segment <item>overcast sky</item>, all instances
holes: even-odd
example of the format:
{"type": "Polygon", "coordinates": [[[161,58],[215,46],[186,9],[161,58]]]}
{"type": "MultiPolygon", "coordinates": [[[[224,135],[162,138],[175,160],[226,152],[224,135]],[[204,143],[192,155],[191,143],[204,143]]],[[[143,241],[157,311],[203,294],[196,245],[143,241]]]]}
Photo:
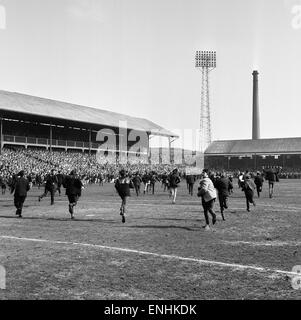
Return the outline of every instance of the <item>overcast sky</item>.
{"type": "Polygon", "coordinates": [[[301,0],[95,0],[0,0],[0,89],[60,100],[105,109],[151,120],[173,131],[188,129],[196,130],[199,126],[201,74],[195,67],[195,50],[216,50],[218,66],[211,74],[212,127],[214,140],[251,138],[252,118],[252,71],[257,68],[260,73],[261,138],[301,136],[301,0]]]}

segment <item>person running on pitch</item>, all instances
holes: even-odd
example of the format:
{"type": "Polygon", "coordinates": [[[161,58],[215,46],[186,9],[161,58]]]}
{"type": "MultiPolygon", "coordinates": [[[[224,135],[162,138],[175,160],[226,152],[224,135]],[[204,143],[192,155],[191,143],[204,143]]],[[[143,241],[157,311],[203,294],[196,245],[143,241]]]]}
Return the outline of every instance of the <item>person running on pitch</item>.
{"type": "Polygon", "coordinates": [[[229,177],[229,190],[228,188],[229,194],[233,194],[234,191],[232,190],[234,189],[233,182],[233,176],[231,175],[229,175],[228,179],[229,177]]]}
{"type": "Polygon", "coordinates": [[[2,195],[5,195],[6,189],[6,181],[4,177],[0,176],[0,184],[2,191],[2,195]]]}
{"type": "Polygon", "coordinates": [[[244,173],[243,172],[239,172],[238,175],[238,188],[241,189],[243,185],[244,175],[244,173]]]}
{"type": "Polygon", "coordinates": [[[167,185],[169,184],[168,180],[168,176],[166,171],[165,170],[161,177],[162,181],[162,187],[164,187],[164,193],[167,189],[168,191],[169,186],[167,185]]]}
{"type": "Polygon", "coordinates": [[[260,194],[262,191],[263,184],[264,180],[260,172],[257,172],[257,174],[254,180],[254,184],[255,182],[257,192],[258,198],[260,198],[260,194]]]}
{"type": "Polygon", "coordinates": [[[193,193],[194,185],[196,181],[196,176],[194,175],[187,175],[186,178],[187,185],[188,187],[189,195],[193,196],[193,193]]]}
{"type": "Polygon", "coordinates": [[[169,185],[170,195],[172,198],[172,204],[174,204],[176,203],[177,191],[179,185],[181,181],[181,180],[178,173],[178,169],[176,168],[175,168],[170,175],[168,179],[169,185]]]}
{"type": "Polygon", "coordinates": [[[38,186],[38,188],[39,190],[42,184],[43,183],[42,178],[40,174],[37,174],[35,180],[35,181],[38,186]]]}
{"type": "Polygon", "coordinates": [[[247,209],[248,212],[250,212],[250,203],[254,205],[255,208],[256,204],[254,200],[254,191],[256,188],[255,183],[250,179],[250,175],[245,175],[245,179],[242,186],[242,191],[244,191],[246,199],[247,209]]]}
{"type": "Polygon", "coordinates": [[[104,186],[104,177],[102,173],[99,173],[98,178],[99,182],[99,186],[104,186]]]}
{"type": "Polygon", "coordinates": [[[43,194],[38,198],[39,202],[45,197],[47,196],[48,192],[50,192],[51,196],[51,205],[54,205],[54,197],[58,184],[58,180],[56,175],[55,174],[55,169],[52,169],[51,172],[46,178],[45,190],[43,194]]]}
{"type": "Polygon", "coordinates": [[[30,190],[30,186],[28,180],[23,176],[25,175],[24,171],[21,171],[17,176],[11,189],[11,193],[14,193],[14,204],[17,210],[16,211],[16,215],[17,215],[21,218],[22,218],[22,214],[23,206],[27,196],[27,192],[30,190]]]}
{"type": "Polygon", "coordinates": [[[157,175],[156,172],[152,171],[150,174],[150,189],[153,195],[155,194],[155,187],[156,181],[158,181],[157,175]]]}
{"type": "Polygon", "coordinates": [[[266,180],[268,180],[269,190],[269,198],[272,198],[273,197],[274,185],[276,179],[275,174],[272,168],[269,168],[266,172],[266,180]]]}
{"type": "Polygon", "coordinates": [[[56,175],[58,184],[57,185],[57,191],[59,192],[59,196],[61,196],[61,187],[63,184],[64,179],[64,175],[60,172],[62,171],[58,171],[58,174],[56,175]]]}
{"type": "Polygon", "coordinates": [[[120,214],[122,217],[122,224],[126,222],[125,216],[126,218],[126,207],[128,199],[131,195],[130,190],[134,188],[133,184],[131,180],[127,175],[125,170],[121,170],[119,174],[119,176],[115,183],[115,188],[117,191],[122,201],[120,209],[120,214]]]}
{"type": "Polygon", "coordinates": [[[74,208],[77,204],[78,201],[81,196],[83,185],[78,175],[77,174],[76,170],[73,170],[70,174],[69,176],[65,177],[64,182],[63,180],[63,185],[66,190],[66,194],[68,198],[69,202],[69,213],[71,214],[71,218],[73,221],[74,217],[74,208]]]}
{"type": "Polygon", "coordinates": [[[150,181],[151,177],[150,176],[146,171],[142,177],[142,180],[144,184],[144,194],[148,193],[150,185],[150,181]]]}
{"type": "Polygon", "coordinates": [[[132,179],[136,193],[137,197],[140,195],[141,184],[142,180],[138,172],[136,172],[136,173],[132,179]]]}
{"type": "Polygon", "coordinates": [[[230,183],[229,178],[226,177],[225,173],[222,173],[220,177],[220,178],[217,179],[215,183],[215,187],[218,191],[218,195],[220,207],[220,209],[223,221],[225,221],[224,212],[225,209],[228,209],[228,205],[229,189],[229,185],[230,183]]]}
{"type": "Polygon", "coordinates": [[[208,172],[205,168],[201,176],[202,177],[200,183],[198,190],[198,197],[202,197],[202,204],[204,212],[205,220],[206,222],[205,231],[209,231],[210,229],[210,225],[208,212],[211,214],[212,218],[212,224],[215,225],[216,223],[216,215],[214,211],[214,206],[217,196],[216,190],[212,181],[208,176],[208,172]]]}

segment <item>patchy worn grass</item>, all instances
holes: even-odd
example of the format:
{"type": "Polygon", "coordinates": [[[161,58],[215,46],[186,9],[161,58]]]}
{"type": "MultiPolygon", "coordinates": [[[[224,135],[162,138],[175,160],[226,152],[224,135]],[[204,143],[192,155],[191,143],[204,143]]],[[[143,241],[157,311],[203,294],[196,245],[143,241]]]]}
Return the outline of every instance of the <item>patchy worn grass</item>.
{"type": "Polygon", "coordinates": [[[256,208],[251,207],[251,214],[246,211],[243,193],[236,189],[229,202],[231,207],[226,213],[226,222],[221,221],[218,205],[216,209],[219,220],[212,231],[206,233],[203,228],[204,218],[198,198],[189,196],[184,182],[182,183],[176,205],[172,205],[167,195],[158,184],[155,196],[148,195],[137,198],[133,195],[129,202],[127,222],[122,225],[119,213],[120,201],[114,190],[113,185],[108,184],[103,187],[91,186],[85,190],[76,210],[76,221],[70,221],[67,200],[64,196],[56,198],[55,206],[50,206],[50,199],[44,198],[40,204],[36,198],[43,191],[35,189],[30,192],[27,200],[23,219],[16,219],[11,195],[0,196],[0,263],[7,269],[7,290],[0,290],[0,299],[187,299],[300,299],[301,292],[292,289],[290,276],[272,271],[275,270],[291,271],[294,265],[301,265],[301,180],[282,180],[276,187],[274,199],[268,199],[266,184],[262,198],[258,200],[256,208]],[[266,268],[262,272],[252,268],[244,269],[233,264],[266,268]],[[230,263],[231,266],[218,265],[214,262],[230,263]],[[119,249],[130,249],[125,251],[119,249]]]}

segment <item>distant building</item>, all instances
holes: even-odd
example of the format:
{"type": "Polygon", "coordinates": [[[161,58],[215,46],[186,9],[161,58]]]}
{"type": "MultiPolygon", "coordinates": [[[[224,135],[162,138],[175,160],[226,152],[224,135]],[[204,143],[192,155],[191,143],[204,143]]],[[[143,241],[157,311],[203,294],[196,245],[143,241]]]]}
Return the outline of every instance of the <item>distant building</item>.
{"type": "Polygon", "coordinates": [[[278,139],[239,140],[221,141],[215,141],[209,146],[205,152],[205,167],[229,170],[257,170],[267,166],[276,166],[284,168],[297,169],[301,169],[301,138],[280,138],[278,139]]]}

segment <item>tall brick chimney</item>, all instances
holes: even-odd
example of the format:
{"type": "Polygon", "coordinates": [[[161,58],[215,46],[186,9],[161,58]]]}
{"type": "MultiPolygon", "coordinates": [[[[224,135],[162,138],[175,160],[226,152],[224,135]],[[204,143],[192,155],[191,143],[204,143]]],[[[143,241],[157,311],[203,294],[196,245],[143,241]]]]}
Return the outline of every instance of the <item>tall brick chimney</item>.
{"type": "Polygon", "coordinates": [[[253,71],[253,117],[252,134],[252,138],[253,140],[257,140],[260,139],[260,124],[259,105],[259,101],[258,82],[258,75],[259,75],[258,71],[253,71]]]}

